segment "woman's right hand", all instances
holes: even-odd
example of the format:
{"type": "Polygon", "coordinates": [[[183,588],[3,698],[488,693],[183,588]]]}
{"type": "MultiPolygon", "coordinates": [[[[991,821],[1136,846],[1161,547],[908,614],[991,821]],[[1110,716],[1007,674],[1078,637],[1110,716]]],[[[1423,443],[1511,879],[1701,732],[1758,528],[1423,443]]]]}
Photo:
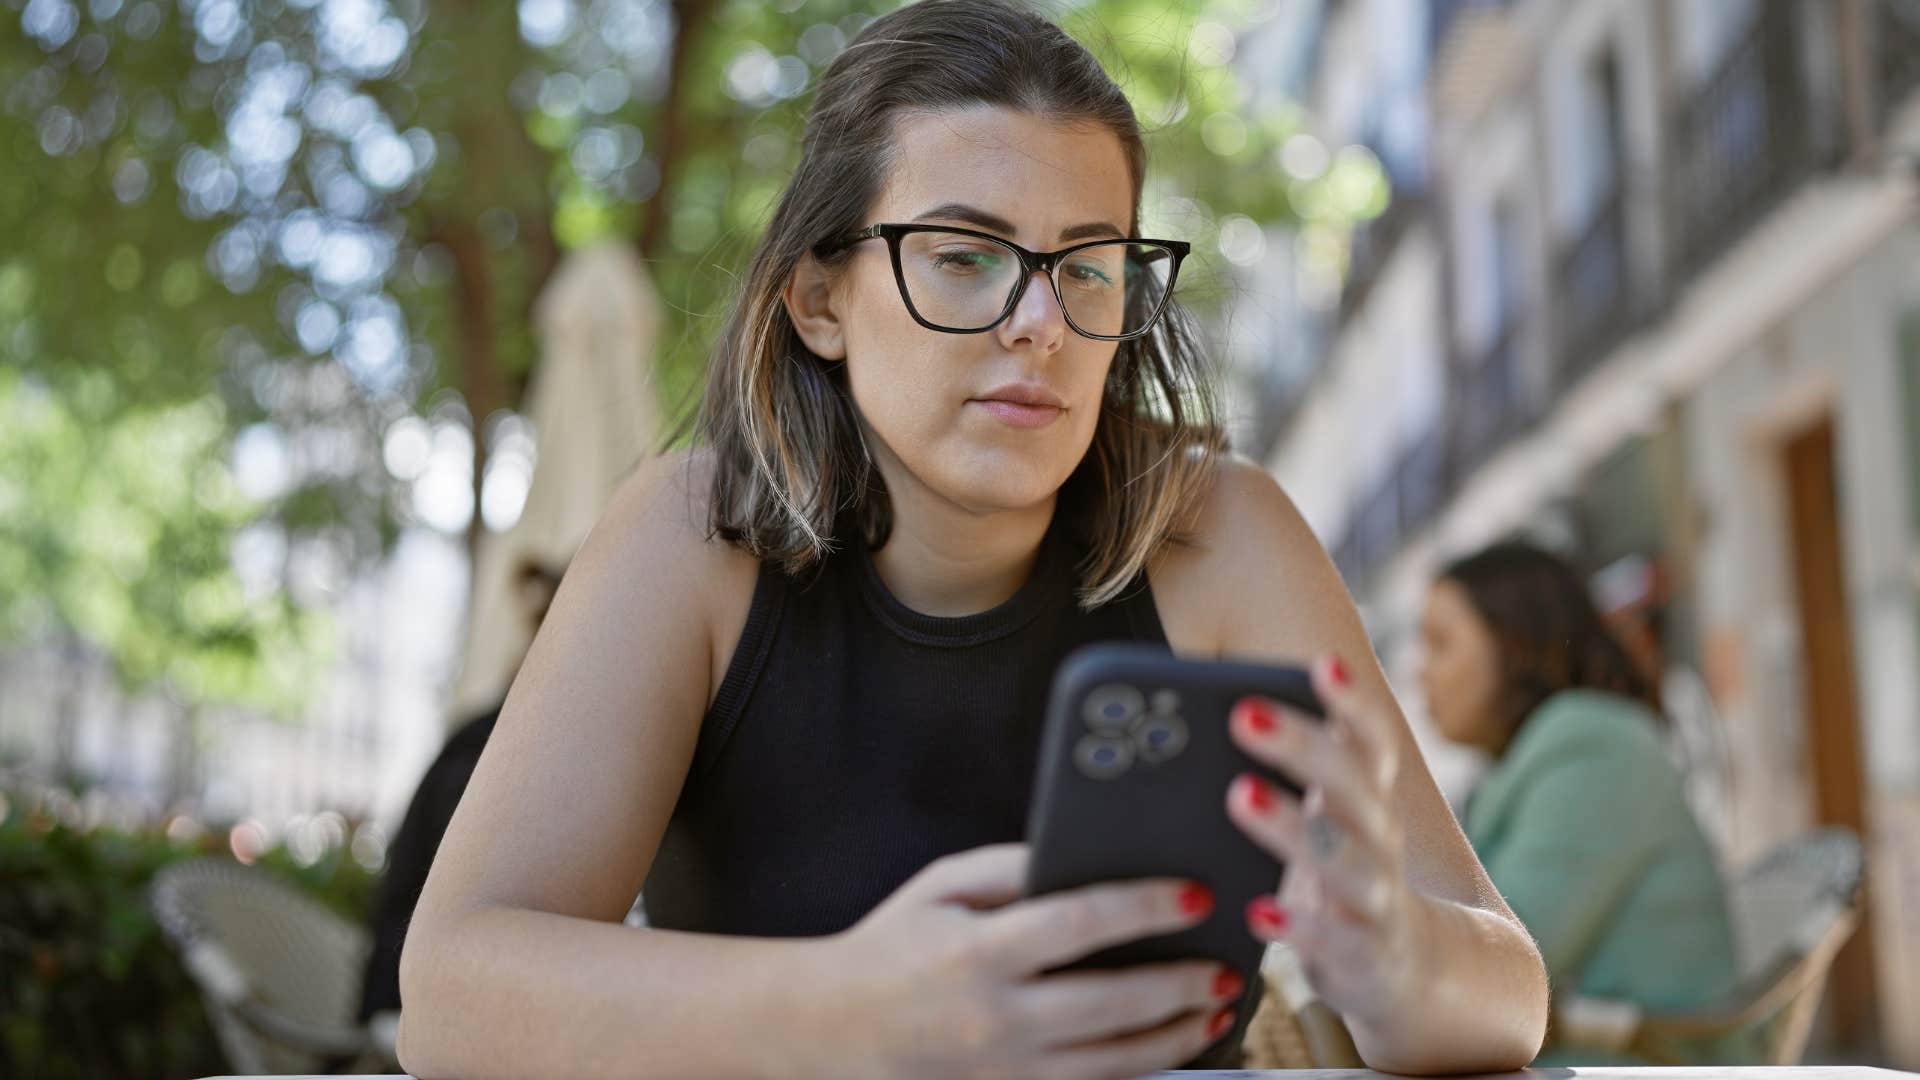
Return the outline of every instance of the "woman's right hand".
{"type": "Polygon", "coordinates": [[[1044,972],[1109,946],[1177,931],[1204,920],[1213,903],[1203,886],[1170,878],[1108,884],[1022,899],[1029,849],[1023,843],[984,847],[935,860],[854,927],[824,942],[822,983],[801,991],[832,1012],[816,1033],[826,1041],[820,1064],[841,1075],[956,1077],[1123,1077],[1170,1069],[1192,1058],[1230,1029],[1242,979],[1213,961],[1185,961],[1106,971],[1044,972]]]}

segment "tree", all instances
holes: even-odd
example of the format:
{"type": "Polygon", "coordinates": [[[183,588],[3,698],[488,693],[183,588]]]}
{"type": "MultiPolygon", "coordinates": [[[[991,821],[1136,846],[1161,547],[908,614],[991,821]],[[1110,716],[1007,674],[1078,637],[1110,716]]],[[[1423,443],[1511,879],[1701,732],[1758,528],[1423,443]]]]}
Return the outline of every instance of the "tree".
{"type": "MultiPolygon", "coordinates": [[[[175,680],[187,661],[158,659],[189,595],[247,595],[223,557],[245,533],[293,598],[277,618],[290,628],[305,602],[291,569],[305,550],[354,569],[380,557],[398,526],[421,517],[423,480],[396,450],[395,432],[464,431],[471,446],[466,509],[448,516],[475,531],[495,417],[518,406],[535,359],[528,310],[565,250],[610,237],[630,238],[648,259],[673,315],[659,374],[670,406],[685,405],[740,261],[795,160],[808,87],[854,33],[889,5],[832,0],[133,0],[0,0],[0,107],[0,360],[16,374],[0,388],[16,410],[60,418],[8,451],[58,478],[70,454],[126,466],[116,478],[33,483],[46,528],[0,552],[0,581],[22,604],[107,651],[133,684],[175,680]],[[159,529],[188,529],[121,582],[120,617],[102,617],[110,557],[58,525],[95,516],[149,466],[205,478],[225,471],[243,498],[206,500],[176,487],[149,509],[159,529]],[[163,442],[173,455],[123,462],[97,446],[163,442]],[[70,595],[52,565],[100,584],[70,595]],[[180,559],[207,582],[204,588],[169,576],[180,559]]],[[[1221,222],[1343,221],[1377,212],[1385,189],[1364,163],[1301,180],[1272,168],[1275,150],[1301,123],[1297,110],[1248,115],[1232,65],[1233,26],[1254,12],[1244,0],[1081,0],[1061,16],[1117,73],[1149,127],[1154,176],[1147,213],[1196,243],[1186,291],[1204,309],[1226,303],[1221,222]]],[[[222,646],[263,664],[272,619],[250,607],[222,646]]],[[[223,679],[187,679],[191,693],[225,697],[250,678],[223,679]]]]}

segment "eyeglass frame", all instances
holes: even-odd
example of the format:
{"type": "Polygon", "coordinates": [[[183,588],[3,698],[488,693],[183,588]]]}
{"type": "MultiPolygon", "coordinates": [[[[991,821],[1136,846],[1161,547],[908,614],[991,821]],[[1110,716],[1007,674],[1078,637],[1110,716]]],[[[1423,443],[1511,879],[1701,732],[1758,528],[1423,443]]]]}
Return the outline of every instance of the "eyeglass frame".
{"type": "Polygon", "coordinates": [[[910,316],[921,326],[937,332],[961,334],[985,333],[996,328],[1012,314],[1035,272],[1045,274],[1068,327],[1081,336],[1094,340],[1119,341],[1135,340],[1151,332],[1168,308],[1182,263],[1192,249],[1186,241],[1126,237],[1093,239],[1050,252],[1035,252],[1000,236],[959,226],[915,223],[880,223],[818,243],[813,250],[817,257],[830,257],[869,239],[886,239],[897,285],[910,316]],[[920,314],[911,298],[900,256],[900,238],[908,234],[931,232],[956,234],[992,242],[1013,251],[1020,260],[1024,271],[1015,283],[1002,311],[986,325],[975,329],[962,329],[935,324],[920,314]],[[1164,295],[1142,327],[1129,333],[1110,335],[1090,333],[1078,326],[1070,315],[1054,271],[1069,254],[1085,249],[1115,243],[1159,246],[1168,251],[1172,259],[1164,295]]]}

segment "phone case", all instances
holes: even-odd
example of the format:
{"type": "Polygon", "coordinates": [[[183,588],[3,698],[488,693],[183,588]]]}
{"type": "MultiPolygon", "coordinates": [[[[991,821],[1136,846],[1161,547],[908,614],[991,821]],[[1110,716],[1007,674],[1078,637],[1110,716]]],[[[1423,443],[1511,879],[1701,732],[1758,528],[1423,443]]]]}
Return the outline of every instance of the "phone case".
{"type": "Polygon", "coordinates": [[[1077,650],[1059,667],[1052,686],[1028,831],[1032,851],[1027,893],[1037,895],[1091,884],[1161,876],[1195,879],[1212,889],[1216,908],[1206,921],[1185,931],[1108,948],[1068,965],[1073,968],[1129,966],[1147,962],[1207,958],[1236,969],[1249,984],[1233,1034],[1217,1045],[1234,1048],[1257,1002],[1258,972],[1264,948],[1245,923],[1245,907],[1256,895],[1277,890],[1283,870],[1281,862],[1254,844],[1226,815],[1225,798],[1233,776],[1252,771],[1297,794],[1301,790],[1286,777],[1247,756],[1228,737],[1228,715],[1234,703],[1249,695],[1262,695],[1316,718],[1324,714],[1305,671],[1253,663],[1181,660],[1159,646],[1102,643],[1077,650]]]}

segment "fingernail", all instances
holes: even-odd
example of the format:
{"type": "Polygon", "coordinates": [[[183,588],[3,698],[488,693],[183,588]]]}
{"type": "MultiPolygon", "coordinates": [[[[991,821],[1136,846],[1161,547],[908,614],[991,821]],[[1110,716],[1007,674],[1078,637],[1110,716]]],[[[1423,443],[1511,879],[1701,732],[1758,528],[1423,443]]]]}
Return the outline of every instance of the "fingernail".
{"type": "Polygon", "coordinates": [[[1274,805],[1273,791],[1263,780],[1251,774],[1243,774],[1236,778],[1242,789],[1242,796],[1249,808],[1256,812],[1263,813],[1270,811],[1274,805]]]}
{"type": "Polygon", "coordinates": [[[1190,917],[1197,917],[1209,912],[1215,903],[1210,889],[1199,883],[1195,882],[1186,884],[1181,888],[1177,901],[1180,911],[1190,917]]]}
{"type": "Polygon", "coordinates": [[[1331,680],[1335,686],[1344,689],[1350,685],[1349,673],[1343,661],[1338,655],[1329,657],[1328,673],[1331,680]]]}
{"type": "Polygon", "coordinates": [[[1278,729],[1279,719],[1277,712],[1261,699],[1250,698],[1241,701],[1237,707],[1245,726],[1254,733],[1262,735],[1270,734],[1278,729]]]}
{"type": "Polygon", "coordinates": [[[1269,938],[1276,938],[1283,935],[1290,921],[1286,912],[1273,897],[1263,894],[1252,899],[1247,906],[1246,915],[1250,926],[1258,936],[1269,938]]]}
{"type": "Polygon", "coordinates": [[[1207,1036],[1210,1041],[1219,1039],[1229,1031],[1234,1023],[1235,1015],[1233,1009],[1225,1009],[1215,1015],[1209,1024],[1207,1036]]]}
{"type": "Polygon", "coordinates": [[[1222,969],[1216,976],[1211,990],[1214,998],[1223,1000],[1237,998],[1245,987],[1244,979],[1236,972],[1230,969],[1222,969]]]}

